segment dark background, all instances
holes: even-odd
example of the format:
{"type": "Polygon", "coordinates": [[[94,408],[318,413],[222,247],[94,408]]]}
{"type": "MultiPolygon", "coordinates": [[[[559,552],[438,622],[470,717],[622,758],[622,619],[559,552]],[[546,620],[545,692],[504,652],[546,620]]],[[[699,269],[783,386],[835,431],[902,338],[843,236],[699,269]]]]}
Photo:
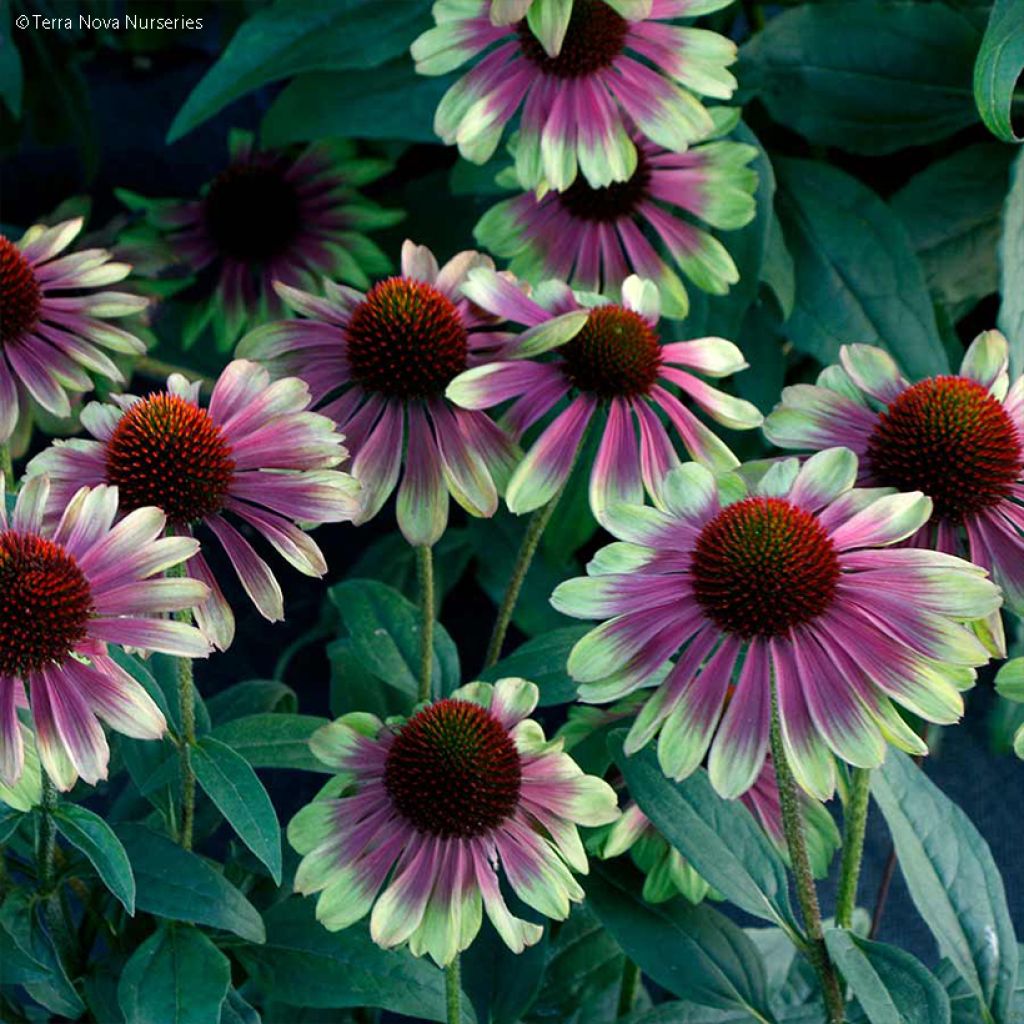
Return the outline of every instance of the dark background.
{"type": "MultiPolygon", "coordinates": [[[[168,148],[164,141],[168,125],[194,85],[213,62],[248,6],[241,3],[138,4],[143,13],[203,14],[204,30],[182,34],[163,49],[130,53],[111,49],[93,36],[46,40],[51,65],[18,39],[30,82],[52,74],[69,75],[68,56],[85,54],[75,94],[56,122],[43,109],[17,129],[5,111],[0,117],[2,224],[15,235],[72,196],[90,195],[93,209],[87,230],[96,230],[123,212],[112,191],[120,186],[151,196],[191,196],[224,166],[227,130],[233,127],[256,128],[274,93],[273,87],[246,97],[168,148]],[[84,146],[76,136],[75,125],[95,141],[84,146]]],[[[987,676],[969,697],[968,715],[962,727],[943,731],[938,752],[924,768],[949,797],[963,808],[988,841],[1006,884],[1011,915],[1019,932],[1024,932],[1024,764],[989,749],[989,715],[995,699],[987,676]]],[[[276,558],[274,568],[285,589],[288,621],[268,627],[237,587],[225,587],[238,619],[238,638],[230,651],[197,666],[197,682],[205,695],[244,679],[269,677],[282,651],[315,624],[329,584],[343,578],[373,541],[395,531],[388,511],[359,531],[347,525],[322,527],[316,535],[332,569],[326,581],[308,580],[276,558]]],[[[494,609],[468,573],[446,598],[440,617],[459,647],[465,679],[480,665],[494,609]]],[[[394,173],[365,191],[384,205],[403,206],[413,183],[433,180],[454,163],[454,154],[440,146],[418,145],[404,151],[394,173]]],[[[907,949],[932,966],[938,959],[932,938],[915,912],[897,868],[879,938],[907,949]]],[[[328,715],[329,664],[321,646],[312,646],[293,659],[285,679],[299,694],[301,712],[328,715]]],[[[871,809],[859,903],[871,908],[891,847],[880,813],[871,809]]],[[[291,773],[265,775],[283,822],[320,787],[322,780],[291,773]]],[[[406,224],[374,236],[394,258],[403,236],[431,246],[430,229],[444,195],[434,195],[432,210],[410,209],[406,224]]],[[[915,171],[913,150],[905,157],[887,158],[892,189],[915,171]]],[[[834,880],[822,886],[824,912],[832,912],[834,880]]],[[[136,377],[130,389],[137,392],[160,385],[160,380],[136,377]]],[[[83,5],[63,3],[49,8],[62,16],[74,16],[83,5]]],[[[221,580],[230,580],[230,569],[210,553],[221,580]]],[[[466,247],[472,245],[470,230],[476,213],[466,218],[466,247]]],[[[979,327],[991,309],[978,311],[979,327]]],[[[460,513],[453,509],[453,526],[461,523],[460,513]]]]}

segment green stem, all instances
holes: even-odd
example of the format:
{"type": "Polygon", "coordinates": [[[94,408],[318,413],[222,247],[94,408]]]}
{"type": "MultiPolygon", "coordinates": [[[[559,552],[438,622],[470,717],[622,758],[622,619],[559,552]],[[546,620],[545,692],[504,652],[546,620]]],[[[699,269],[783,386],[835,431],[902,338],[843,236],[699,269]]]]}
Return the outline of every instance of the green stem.
{"type": "Polygon", "coordinates": [[[5,443],[0,444],[0,474],[6,478],[7,488],[13,490],[15,483],[15,479],[13,467],[13,462],[9,446],[5,443]]]}
{"type": "Polygon", "coordinates": [[[809,859],[799,805],[797,786],[787,761],[782,737],[776,688],[773,679],[771,697],[771,723],[770,734],[771,750],[778,787],[784,830],[800,906],[808,941],[806,952],[820,979],[824,995],[829,1024],[844,1024],[844,1001],[838,978],[825,946],[820,909],[809,859]]]}
{"type": "Polygon", "coordinates": [[[56,948],[65,962],[67,962],[71,946],[60,895],[56,885],[56,859],[57,855],[56,836],[57,829],[54,814],[58,805],[60,795],[44,769],[41,773],[41,812],[39,830],[38,866],[45,918],[56,948]]]}
{"type": "Polygon", "coordinates": [[[856,901],[858,883],[863,853],[870,794],[870,769],[853,768],[851,772],[849,797],[844,817],[844,830],[842,856],[836,911],[836,920],[838,927],[851,928],[856,901]]]}
{"type": "Polygon", "coordinates": [[[616,1019],[626,1018],[635,1008],[640,986],[641,972],[638,966],[627,957],[624,962],[618,1001],[616,1019]]]}
{"type": "Polygon", "coordinates": [[[561,496],[560,490],[548,503],[535,511],[529,521],[495,622],[485,658],[484,668],[489,668],[498,662],[511,620],[522,588],[543,534],[553,514],[561,496]]]}
{"type": "Polygon", "coordinates": [[[433,632],[435,609],[433,563],[431,546],[421,546],[416,548],[420,599],[421,622],[420,643],[420,664],[418,702],[429,701],[432,696],[433,632]]]}
{"type": "Polygon", "coordinates": [[[461,974],[459,957],[457,956],[445,969],[445,977],[447,1020],[447,1024],[460,1024],[461,1005],[461,974]]]}
{"type": "MultiPolygon", "coordinates": [[[[191,850],[193,842],[196,789],[196,781],[191,756],[196,736],[194,672],[192,658],[178,656],[176,660],[178,701],[180,724],[178,740],[179,762],[181,782],[181,808],[178,841],[184,849],[191,850]]],[[[174,614],[176,620],[187,623],[192,623],[192,611],[187,609],[174,614]]],[[[167,576],[182,578],[185,574],[184,564],[168,569],[167,576]]]]}

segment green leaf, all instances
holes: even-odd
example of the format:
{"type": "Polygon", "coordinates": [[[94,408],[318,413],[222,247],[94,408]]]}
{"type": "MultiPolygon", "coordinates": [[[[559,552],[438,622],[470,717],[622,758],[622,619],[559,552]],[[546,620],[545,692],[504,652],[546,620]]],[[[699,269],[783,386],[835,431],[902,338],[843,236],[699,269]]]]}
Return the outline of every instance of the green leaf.
{"type": "Polygon", "coordinates": [[[998,270],[996,256],[1002,206],[1007,189],[1012,150],[997,143],[983,143],[964,148],[928,166],[914,177],[889,201],[901,221],[924,271],[928,287],[934,298],[943,304],[954,322],[970,311],[979,300],[998,291],[998,270]]]}
{"type": "Polygon", "coordinates": [[[127,1024],[208,1024],[219,1020],[221,1007],[230,984],[231,967],[228,959],[204,934],[192,927],[166,924],[139,946],[125,965],[118,988],[118,999],[127,1024]]]}
{"type": "MultiPolygon", "coordinates": [[[[400,593],[376,580],[353,579],[334,585],[329,593],[350,636],[353,652],[376,676],[412,695],[417,694],[421,619],[418,608],[400,593]]],[[[439,623],[434,623],[432,676],[434,693],[446,694],[461,684],[457,650],[449,635],[439,623]]]]}
{"type": "MultiPolygon", "coordinates": [[[[373,944],[365,925],[329,933],[315,919],[313,900],[290,898],[271,907],[266,914],[268,941],[263,947],[239,949],[237,955],[266,991],[272,992],[276,1000],[289,1005],[316,1008],[375,1007],[433,1021],[445,1021],[444,975],[430,960],[414,958],[407,950],[386,951],[373,944]]],[[[476,1020],[468,1000],[463,1000],[462,1016],[465,1023],[476,1020]]]]}
{"type": "Polygon", "coordinates": [[[872,792],[890,827],[902,872],[915,905],[937,940],[941,954],[950,958],[980,1000],[986,1018],[1000,1024],[1010,1024],[1010,1002],[1017,974],[1017,942],[1007,906],[1003,882],[987,844],[963,811],[949,800],[907,756],[891,749],[882,768],[872,774],[872,792]]]}
{"type": "Polygon", "coordinates": [[[780,185],[778,210],[795,263],[797,287],[796,304],[786,328],[795,346],[825,364],[837,361],[840,346],[853,340],[886,348],[912,378],[949,372],[949,364],[939,334],[924,276],[898,218],[875,193],[836,167],[810,161],[785,159],[775,162],[780,185]]]}
{"type": "Polygon", "coordinates": [[[279,2],[257,12],[242,25],[220,57],[193,90],[171,125],[166,141],[172,143],[214,115],[231,101],[268,83],[305,72],[343,69],[372,68],[405,52],[412,40],[430,23],[421,0],[389,0],[386,17],[372,0],[320,0],[314,5],[279,2]]]}
{"type": "Polygon", "coordinates": [[[1015,87],[1024,70],[1024,0],[995,0],[977,57],[974,69],[974,95],[982,119],[991,132],[1005,142],[1024,142],[1024,135],[1016,134],[1012,120],[1012,110],[1015,87]]]}
{"type": "Polygon", "coordinates": [[[870,1024],[949,1024],[951,1018],[950,1001],[940,982],[912,955],[894,947],[862,939],[843,929],[830,928],[825,931],[826,944],[830,955],[848,984],[870,1024]]]}
{"type": "Polygon", "coordinates": [[[818,145],[835,146],[853,153],[879,155],[942,139],[977,121],[971,91],[971,71],[980,38],[968,18],[943,4],[895,3],[884,0],[860,0],[856,3],[808,3],[777,15],[744,48],[741,81],[750,82],[773,118],[818,145]]]}
{"type": "MultiPolygon", "coordinates": [[[[525,1014],[534,1001],[542,979],[548,949],[547,934],[537,943],[528,947],[520,954],[513,953],[496,932],[487,919],[471,945],[461,956],[461,980],[464,991],[473,1004],[479,1020],[495,1024],[516,1024],[525,1014]]],[[[522,908],[512,910],[520,917],[522,908]]]]}
{"type": "Polygon", "coordinates": [[[280,884],[282,868],[281,833],[275,810],[268,794],[248,762],[228,745],[210,736],[202,737],[193,752],[193,766],[198,782],[245,844],[259,860],[267,866],[276,884],[280,884]]]}
{"type": "Polygon", "coordinates": [[[6,932],[21,955],[17,962],[32,975],[32,963],[43,966],[42,978],[24,976],[20,983],[34,1000],[57,1016],[76,1019],[84,1012],[85,1008],[61,961],[48,928],[43,923],[44,904],[35,893],[24,889],[9,891],[0,908],[0,931],[6,932]]]}
{"type": "Polygon", "coordinates": [[[124,906],[129,915],[134,915],[135,903],[135,881],[127,853],[111,827],[95,813],[72,803],[63,802],[52,812],[59,832],[73,846],[87,857],[106,886],[124,906]]]}
{"type": "Polygon", "coordinates": [[[432,128],[434,112],[442,96],[453,80],[452,76],[434,78],[417,75],[409,58],[403,57],[370,71],[308,73],[295,78],[276,99],[262,122],[261,135],[264,145],[273,146],[333,136],[400,140],[416,142],[438,142],[432,128]]]}
{"type": "Polygon", "coordinates": [[[292,688],[277,680],[263,679],[254,679],[237,683],[207,700],[207,707],[212,723],[219,724],[248,715],[267,712],[295,713],[298,706],[297,696],[292,688]]]}
{"type": "Polygon", "coordinates": [[[249,715],[226,722],[212,730],[210,735],[239,754],[254,768],[279,768],[330,773],[325,765],[313,756],[308,747],[309,736],[329,721],[325,718],[309,715],[268,713],[249,715]]]}
{"type": "Polygon", "coordinates": [[[183,849],[167,837],[139,824],[125,823],[116,826],[115,831],[123,844],[133,867],[137,887],[136,904],[139,909],[163,918],[221,928],[253,943],[262,943],[267,936],[260,914],[241,892],[199,856],[183,849]]]}
{"type": "Polygon", "coordinates": [[[591,627],[587,625],[574,625],[546,632],[527,641],[492,667],[486,668],[479,674],[479,678],[486,681],[495,681],[504,677],[521,677],[536,683],[540,690],[540,707],[574,702],[578,685],[569,677],[566,668],[569,653],[574,645],[591,627]]]}
{"type": "Polygon", "coordinates": [[[622,749],[624,730],[612,735],[608,746],[626,780],[630,794],[670,844],[692,863],[697,872],[736,906],[756,916],[773,922],[793,934],[799,931],[790,902],[786,868],[777,851],[748,810],[738,801],[726,801],[715,793],[704,769],[700,769],[681,782],[671,782],[661,772],[654,749],[650,746],[627,758],[622,749]]]}
{"type": "Polygon", "coordinates": [[[1011,186],[1005,202],[1002,218],[1002,233],[998,248],[1002,301],[998,318],[999,327],[1007,338],[1010,346],[1011,371],[1014,376],[1024,373],[1024,288],[1020,285],[1024,277],[1024,150],[1017,156],[1011,175],[1011,186]]]}
{"type": "Polygon", "coordinates": [[[1024,656],[1008,660],[1000,669],[996,676],[995,683],[997,691],[1004,697],[1012,701],[1024,702],[1024,656]]]}
{"type": "Polygon", "coordinates": [[[641,897],[636,872],[618,863],[613,870],[604,864],[596,867],[587,882],[588,903],[628,955],[653,980],[680,997],[714,1008],[745,1010],[754,1021],[770,1021],[764,970],[756,947],[737,925],[703,903],[695,907],[682,898],[658,905],[647,904],[641,897]]]}
{"type": "Polygon", "coordinates": [[[549,1021],[561,1024],[589,1024],[593,1021],[610,1019],[616,1007],[625,958],[616,941],[593,912],[585,904],[573,906],[569,919],[560,926],[549,947],[550,952],[541,987],[528,1018],[532,1021],[549,1021]]]}
{"type": "Polygon", "coordinates": [[[261,1024],[261,1018],[257,1012],[234,988],[230,988],[222,1005],[219,1024],[261,1024]]]}

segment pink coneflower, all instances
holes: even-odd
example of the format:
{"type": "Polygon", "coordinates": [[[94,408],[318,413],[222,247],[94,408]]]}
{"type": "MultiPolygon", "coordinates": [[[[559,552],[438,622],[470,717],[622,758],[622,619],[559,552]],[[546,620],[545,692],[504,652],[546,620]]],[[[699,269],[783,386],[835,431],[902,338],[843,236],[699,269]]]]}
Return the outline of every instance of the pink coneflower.
{"type": "Polygon", "coordinates": [[[94,386],[86,370],[120,383],[123,375],[104,350],[128,354],[144,353],[146,345],[135,336],[104,321],[141,312],[148,300],[128,293],[95,290],[123,280],[132,269],[126,263],[112,262],[111,254],[102,249],[89,249],[58,257],[83,228],[81,217],[50,227],[39,225],[30,228],[16,245],[0,234],[0,445],[9,443],[16,433],[27,443],[33,402],[56,417],[67,417],[72,413],[68,392],[87,392],[94,386]]]}
{"type": "Polygon", "coordinates": [[[7,516],[3,477],[0,473],[0,779],[16,784],[24,768],[24,743],[16,711],[27,690],[41,763],[58,789],[69,790],[79,776],[91,785],[106,777],[110,749],[97,717],[122,734],[141,739],[158,739],[166,730],[165,718],[141,685],[107,655],[107,643],[124,644],[143,650],[187,657],[205,657],[210,649],[198,629],[154,615],[193,607],[205,598],[207,588],[197,580],[153,578],[196,554],[198,542],[186,537],[161,537],[166,517],[155,507],[138,508],[114,525],[118,509],[118,489],[104,486],[79,490],[57,506],[63,511],[55,528],[45,526],[44,512],[52,498],[47,477],[36,476],[23,483],[11,517],[7,516]]]}
{"type": "Polygon", "coordinates": [[[145,212],[148,222],[164,233],[175,259],[191,272],[210,277],[199,281],[197,301],[184,333],[186,345],[210,325],[220,348],[230,348],[248,327],[285,313],[272,285],[274,281],[305,288],[314,287],[324,275],[364,288],[369,282],[367,275],[387,272],[389,260],[363,232],[395,224],[404,214],[382,208],[360,195],[355,189],[387,172],[386,161],[359,158],[349,143],[315,143],[297,155],[284,150],[258,151],[249,133],[231,133],[229,165],[204,188],[201,198],[190,201],[151,200],[124,192],[121,198],[130,206],[145,212]]]}
{"type": "Polygon", "coordinates": [[[933,500],[933,516],[907,543],[953,554],[968,554],[971,560],[989,570],[1002,588],[1007,606],[1024,614],[1024,375],[1010,386],[1007,341],[998,331],[988,331],[976,338],[965,355],[958,375],[936,376],[910,385],[885,351],[866,345],[847,345],[840,350],[841,366],[828,367],[819,377],[817,385],[798,385],[784,389],[781,403],[765,422],[766,436],[781,447],[814,450],[839,444],[851,448],[860,457],[860,483],[922,491],[933,500]]]}
{"type": "Polygon", "coordinates": [[[496,684],[472,683],[419,711],[402,724],[385,724],[369,713],[348,714],[317,731],[310,742],[315,754],[343,777],[345,788],[341,799],[318,799],[298,813],[288,828],[289,841],[303,857],[294,882],[301,893],[320,892],[316,917],[331,931],[351,926],[372,910],[369,930],[375,942],[388,949],[408,943],[413,955],[429,955],[443,967],[477,936],[482,908],[505,943],[517,953],[540,939],[542,927],[511,915],[499,888],[499,865],[513,891],[526,904],[547,917],[562,921],[584,894],[571,872],[587,872],[587,859],[576,825],[603,825],[618,816],[615,794],[607,784],[582,772],[557,741],[547,742],[540,726],[528,718],[539,698],[536,685],[521,679],[500,679],[496,684]]]}
{"type": "Polygon", "coordinates": [[[736,60],[736,47],[729,39],[707,30],[667,24],[668,19],[698,15],[727,5],[730,0],[654,0],[647,15],[638,5],[600,0],[573,0],[571,15],[563,30],[560,22],[531,17],[512,25],[497,25],[492,22],[488,0],[438,0],[433,8],[436,25],[414,42],[411,50],[420,74],[441,75],[488,51],[479,63],[445,93],[435,115],[435,132],[470,160],[482,164],[494,154],[507,124],[522,106],[517,147],[517,172],[524,189],[546,185],[560,191],[570,186],[579,170],[594,187],[627,180],[637,167],[637,152],[629,132],[633,124],[647,139],[678,153],[713,130],[712,119],[694,93],[728,100],[737,84],[727,67],[736,60]],[[631,22],[619,11],[639,15],[631,22]],[[540,28],[543,41],[535,36],[531,26],[540,28]]]}
{"type": "Polygon", "coordinates": [[[691,217],[722,230],[741,228],[754,217],[757,173],[746,166],[757,154],[755,147],[731,141],[715,141],[693,147],[685,153],[674,153],[637,138],[637,166],[627,181],[595,188],[579,177],[565,192],[547,192],[540,198],[530,191],[499,202],[482,217],[474,231],[478,243],[496,255],[511,260],[509,270],[528,281],[559,278],[582,290],[612,295],[631,272],[654,281],[659,287],[666,317],[686,317],[690,302],[679,272],[705,292],[722,295],[740,278],[730,252],[711,234],[694,223],[691,217]]]}
{"type": "Polygon", "coordinates": [[[510,279],[484,269],[473,271],[463,291],[477,304],[498,316],[528,327],[502,351],[500,360],[469,370],[450,383],[448,397],[467,409],[485,409],[514,398],[502,421],[516,439],[568,397],[568,405],[547,425],[509,481],[506,497],[510,510],[520,514],[550,501],[567,480],[588,424],[599,415],[603,421],[599,451],[590,476],[590,504],[599,522],[608,506],[621,502],[642,503],[644,488],[657,500],[663,476],[680,462],[659,413],[667,417],[691,456],[722,471],[739,464],[727,446],[686,408],[672,389],[678,389],[718,422],[738,430],[759,426],[762,416],[753,405],[707,385],[694,372],[713,377],[728,376],[747,365],[737,346],[721,338],[708,338],[662,345],[656,329],[659,317],[659,293],[652,283],[631,275],[622,286],[622,302],[584,307],[566,285],[552,281],[540,285],[531,298],[510,279]]]}
{"type": "MultiPolygon", "coordinates": [[[[301,573],[321,577],[328,569],[318,546],[294,521],[333,522],[351,519],[358,507],[357,486],[349,475],[334,469],[347,455],[331,420],[309,411],[310,395],[305,383],[292,377],[272,384],[265,368],[237,359],[223,371],[213,390],[208,409],[199,404],[200,385],[175,374],[168,378],[166,390],[143,397],[115,396],[112,405],[89,403],[81,420],[94,439],[57,442],[30,462],[27,473],[49,473],[58,509],[79,487],[104,483],[118,485],[122,512],[153,505],[165,513],[169,532],[189,535],[201,528],[211,534],[224,549],[245,590],[262,615],[273,622],[283,618],[283,593],[269,566],[230,520],[236,518],[256,532],[301,573]]],[[[227,649],[234,635],[234,616],[202,554],[198,554],[185,566],[187,573],[209,586],[209,598],[196,608],[196,622],[217,648],[227,649]]]]}
{"type": "Polygon", "coordinates": [[[485,414],[465,411],[445,400],[445,388],[461,371],[485,361],[503,342],[505,336],[493,333],[494,321],[462,296],[461,286],[471,268],[494,266],[488,258],[474,252],[460,252],[441,268],[429,250],[407,241],[402,248],[402,275],[382,280],[365,294],[326,282],[324,299],[280,285],[278,289],[288,305],[312,319],[278,322],[256,329],[239,344],[239,354],[267,363],[274,374],[295,374],[308,382],[318,410],[336,421],[353,455],[352,473],[362,485],[362,506],[354,521],[359,525],[376,515],[395,489],[404,462],[405,467],[397,498],[398,525],[410,544],[430,547],[443,533],[447,522],[449,494],[474,516],[491,516],[497,508],[498,493],[518,455],[512,442],[485,414]]]}
{"type": "Polygon", "coordinates": [[[894,546],[915,533],[932,515],[932,501],[919,492],[893,494],[884,489],[853,490],[858,461],[850,450],[836,447],[814,455],[800,467],[796,459],[778,462],[746,497],[737,473],[719,482],[706,468],[692,463],[670,473],[662,489],[663,510],[625,505],[612,509],[605,525],[622,542],[600,551],[588,568],[591,576],[562,583],[551,598],[556,608],[576,617],[608,619],[577,643],[567,665],[584,701],[607,702],[650,683],[669,657],[679,653],[672,671],[653,691],[627,737],[626,753],[636,752],[658,733],[658,756],[665,774],[678,779],[692,773],[708,751],[710,780],[722,796],[738,797],[759,778],[768,747],[772,680],[777,688],[783,742],[796,779],[812,794],[826,800],[834,790],[834,755],[866,769],[882,763],[886,741],[921,755],[928,749],[893,708],[892,699],[932,723],[954,723],[963,712],[961,689],[970,686],[989,652],[964,624],[993,613],[1001,597],[982,569],[948,554],[894,546]],[[736,687],[722,715],[731,683],[736,687]]]}

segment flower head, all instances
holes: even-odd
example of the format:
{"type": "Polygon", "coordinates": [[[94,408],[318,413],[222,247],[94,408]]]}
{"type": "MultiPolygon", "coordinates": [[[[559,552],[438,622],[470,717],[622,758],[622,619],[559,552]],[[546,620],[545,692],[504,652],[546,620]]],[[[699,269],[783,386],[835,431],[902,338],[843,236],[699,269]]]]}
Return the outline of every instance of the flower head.
{"type": "Polygon", "coordinates": [[[637,165],[629,179],[596,188],[580,177],[563,192],[550,191],[539,197],[530,191],[502,201],[485,213],[475,229],[475,238],[491,253],[511,260],[509,270],[532,283],[549,277],[569,281],[574,288],[612,295],[630,272],[655,281],[659,288],[666,317],[686,317],[690,302],[679,272],[707,293],[724,294],[740,277],[728,250],[710,233],[692,222],[687,215],[720,229],[739,229],[754,217],[757,173],[746,166],[758,151],[754,147],[733,141],[712,141],[679,153],[668,151],[636,137],[637,165]]]}
{"type": "Polygon", "coordinates": [[[739,464],[729,449],[686,408],[671,388],[678,388],[716,421],[737,429],[756,427],[762,418],[754,406],[707,385],[693,371],[712,377],[726,376],[747,366],[737,346],[721,338],[708,338],[662,345],[658,334],[659,298],[656,286],[633,275],[623,284],[621,304],[598,299],[598,304],[585,307],[564,283],[544,282],[530,297],[509,278],[485,269],[473,271],[464,291],[475,303],[498,316],[527,326],[501,353],[501,359],[466,371],[448,386],[448,397],[469,410],[488,408],[514,398],[502,421],[516,439],[568,397],[568,405],[547,425],[509,481],[506,497],[511,510],[520,514],[549,502],[567,479],[588,425],[598,415],[606,420],[590,480],[590,505],[599,522],[610,504],[642,502],[645,488],[654,497],[664,477],[680,461],[658,412],[667,417],[692,457],[723,471],[739,464]]]}
{"type": "Polygon", "coordinates": [[[112,262],[111,254],[102,249],[90,249],[59,256],[83,228],[81,217],[48,228],[41,225],[31,227],[17,244],[0,234],[0,444],[7,444],[16,433],[27,436],[31,426],[30,412],[33,402],[58,418],[72,414],[68,392],[88,392],[94,385],[86,370],[120,383],[124,377],[105,351],[135,355],[146,351],[141,339],[105,321],[141,312],[148,300],[128,293],[96,290],[124,279],[132,269],[126,263],[112,262]]]}
{"type": "MultiPolygon", "coordinates": [[[[112,404],[89,403],[81,420],[94,439],[57,442],[30,462],[27,473],[48,472],[58,508],[80,487],[107,483],[119,487],[122,514],[144,506],[155,506],[166,516],[168,531],[186,536],[207,529],[225,550],[245,590],[263,616],[273,622],[283,618],[283,593],[269,566],[230,520],[235,518],[256,532],[301,573],[321,577],[328,569],[319,548],[295,521],[334,522],[353,518],[358,508],[357,486],[350,476],[335,469],[347,454],[331,420],[309,411],[310,395],[304,382],[291,378],[271,383],[266,369],[240,359],[225,368],[214,388],[207,408],[200,403],[200,385],[175,374],[168,378],[166,390],[141,397],[115,396],[112,404]]],[[[209,596],[196,610],[196,622],[215,645],[225,650],[234,634],[234,616],[205,558],[199,553],[187,564],[185,572],[209,586],[209,596]]]]}
{"type": "Polygon", "coordinates": [[[834,754],[853,765],[870,768],[882,763],[886,741],[917,754],[928,750],[893,708],[893,700],[930,722],[953,723],[963,712],[960,690],[970,686],[989,653],[965,623],[993,613],[1001,597],[983,569],[944,553],[894,546],[917,531],[930,517],[933,503],[919,492],[896,494],[884,489],[853,490],[858,460],[847,448],[821,451],[801,465],[794,459],[776,463],[750,494],[736,473],[717,480],[704,467],[691,463],[668,474],[657,509],[624,505],[611,509],[605,525],[620,541],[600,551],[588,567],[589,576],[560,584],[551,600],[558,609],[575,617],[607,619],[576,644],[567,665],[584,701],[605,702],[652,683],[667,659],[678,653],[677,661],[646,702],[628,736],[626,753],[635,752],[658,734],[658,756],[666,775],[681,779],[692,772],[707,754],[711,781],[722,796],[736,797],[756,782],[767,754],[772,685],[777,689],[783,740],[795,777],[813,795],[826,800],[834,790],[834,754]]]}
{"type": "Polygon", "coordinates": [[[538,700],[537,686],[522,679],[501,679],[496,684],[472,683],[404,720],[385,724],[371,714],[351,713],[320,729],[310,741],[314,753],[340,775],[341,799],[318,799],[295,816],[288,829],[289,841],[303,857],[294,882],[300,893],[320,892],[316,916],[330,931],[349,927],[372,910],[370,928],[373,939],[386,949],[408,943],[413,955],[428,954],[442,966],[471,944],[480,927],[482,909],[506,944],[517,953],[540,939],[542,927],[512,916],[501,895],[499,865],[517,897],[541,914],[561,921],[583,894],[570,869],[586,873],[587,859],[576,826],[606,824],[617,816],[615,794],[605,782],[583,774],[557,741],[547,742],[540,726],[528,718],[538,700]]]}
{"type": "Polygon", "coordinates": [[[266,363],[274,374],[294,374],[307,381],[318,410],[336,421],[353,454],[352,472],[362,486],[362,508],[354,522],[363,524],[378,513],[395,488],[405,462],[397,499],[398,524],[412,545],[431,545],[439,539],[447,523],[449,494],[472,515],[491,516],[496,510],[499,491],[519,454],[509,438],[483,413],[463,411],[444,399],[446,386],[461,372],[484,361],[503,343],[504,335],[493,333],[494,321],[462,296],[461,286],[471,267],[492,266],[491,261],[475,252],[461,252],[441,268],[429,250],[407,241],[402,248],[402,274],[379,282],[365,294],[327,282],[324,299],[283,286],[278,289],[287,303],[311,319],[277,322],[254,330],[240,344],[238,353],[266,363]]]}
{"type": "Polygon", "coordinates": [[[359,194],[357,188],[389,170],[385,161],[358,158],[347,144],[316,143],[297,155],[282,150],[259,151],[248,133],[233,132],[230,141],[230,164],[206,186],[199,198],[188,201],[152,200],[122,192],[124,202],[145,212],[149,225],[165,235],[172,259],[200,277],[190,294],[197,300],[185,332],[186,346],[210,325],[221,348],[229,348],[249,326],[286,312],[271,284],[277,280],[296,287],[313,287],[324,274],[364,288],[369,282],[367,275],[387,271],[388,259],[363,232],[397,223],[402,212],[383,209],[359,194]]]}
{"type": "Polygon", "coordinates": [[[841,348],[841,365],[825,369],[815,385],[798,385],[784,389],[782,401],[765,423],[766,436],[781,447],[814,450],[841,444],[856,452],[860,460],[860,484],[921,491],[933,500],[933,515],[907,543],[953,554],[965,554],[992,573],[1009,607],[1024,615],[1024,375],[1009,385],[1007,340],[995,330],[978,336],[966,353],[958,375],[937,376],[912,384],[904,379],[891,357],[879,348],[854,344],[841,348]]]}
{"type": "Polygon", "coordinates": [[[712,131],[712,118],[693,93],[729,99],[737,83],[727,68],[736,58],[736,47],[729,39],[707,30],[667,24],[668,19],[702,14],[727,5],[730,0],[656,0],[649,6],[623,0],[575,0],[569,5],[537,0],[524,20],[511,25],[494,23],[488,0],[437,0],[433,8],[436,25],[413,43],[412,52],[419,73],[441,75],[486,52],[478,64],[448,90],[435,113],[435,131],[447,144],[457,144],[464,158],[483,164],[494,154],[506,126],[522,105],[517,148],[517,173],[524,188],[536,188],[544,182],[556,190],[567,189],[579,171],[596,188],[629,179],[638,166],[637,150],[630,133],[632,126],[657,145],[679,153],[712,131]]]}
{"type": "Polygon", "coordinates": [[[41,763],[58,788],[69,790],[79,776],[91,784],[106,777],[109,749],[97,716],[123,735],[146,739],[159,738],[167,728],[163,715],[143,688],[107,654],[108,642],[185,657],[203,657],[210,649],[195,627],[154,616],[195,606],[207,597],[207,587],[197,580],[152,578],[194,556],[199,545],[189,537],[162,537],[165,515],[153,506],[135,509],[115,524],[119,505],[116,487],[81,488],[55,506],[62,511],[56,526],[47,525],[44,514],[53,497],[45,474],[27,479],[8,518],[0,473],[0,778],[10,786],[18,782],[25,765],[25,748],[17,712],[27,690],[41,763]]]}

